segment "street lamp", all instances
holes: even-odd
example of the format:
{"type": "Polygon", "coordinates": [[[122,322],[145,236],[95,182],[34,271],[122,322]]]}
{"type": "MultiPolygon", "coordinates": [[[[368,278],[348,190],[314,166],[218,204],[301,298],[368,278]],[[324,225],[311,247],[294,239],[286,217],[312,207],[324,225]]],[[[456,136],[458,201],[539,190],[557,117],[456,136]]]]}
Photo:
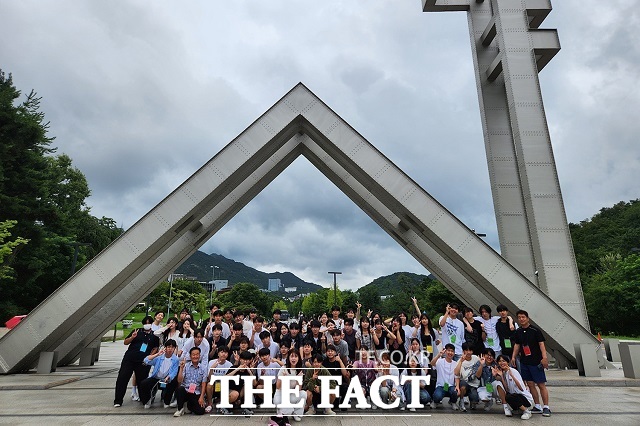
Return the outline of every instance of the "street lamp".
{"type": "Polygon", "coordinates": [[[170,318],[171,301],[172,293],[173,274],[172,272],[169,276],[170,288],[168,303],[167,314],[167,318],[170,318]]]}
{"type": "Polygon", "coordinates": [[[334,280],[334,306],[337,306],[337,286],[336,277],[338,274],[342,274],[342,272],[328,272],[329,274],[333,274],[334,280]]]}
{"type": "Polygon", "coordinates": [[[215,276],[215,270],[218,269],[219,269],[219,267],[214,265],[215,266],[211,266],[212,272],[212,282],[210,288],[210,306],[212,303],[212,296],[214,288],[215,276]]]}

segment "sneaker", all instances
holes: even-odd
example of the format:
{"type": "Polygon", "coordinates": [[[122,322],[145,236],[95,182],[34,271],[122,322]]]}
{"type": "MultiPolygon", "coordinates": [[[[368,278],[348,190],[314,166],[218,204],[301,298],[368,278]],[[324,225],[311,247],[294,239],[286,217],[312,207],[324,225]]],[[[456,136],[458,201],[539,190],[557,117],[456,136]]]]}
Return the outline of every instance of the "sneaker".
{"type": "Polygon", "coordinates": [[[408,411],[412,412],[416,412],[416,408],[412,408],[414,407],[408,409],[410,410],[408,411]]]}
{"type": "Polygon", "coordinates": [[[535,406],[530,410],[532,414],[542,414],[543,412],[544,411],[540,408],[535,406]]]}
{"type": "Polygon", "coordinates": [[[242,415],[248,417],[254,414],[255,413],[251,410],[247,408],[243,408],[245,409],[242,409],[242,415]]]}
{"type": "Polygon", "coordinates": [[[122,404],[115,403],[114,406],[114,408],[118,408],[122,406],[122,404]]]}
{"type": "Polygon", "coordinates": [[[530,410],[525,410],[521,416],[521,419],[526,420],[530,419],[532,415],[530,410]]]}
{"type": "Polygon", "coordinates": [[[458,409],[458,404],[456,403],[450,403],[450,405],[453,411],[457,411],[458,409]]]}
{"type": "Polygon", "coordinates": [[[513,415],[511,409],[508,405],[505,405],[504,408],[504,412],[505,416],[510,417],[513,415]]]}
{"type": "Polygon", "coordinates": [[[544,407],[542,411],[542,416],[546,417],[550,417],[551,413],[550,409],[548,407],[544,407]]]}
{"type": "Polygon", "coordinates": [[[173,415],[173,417],[179,417],[183,415],[184,413],[184,409],[179,409],[181,410],[177,410],[173,415]]]}
{"type": "Polygon", "coordinates": [[[493,399],[488,399],[490,400],[486,401],[485,402],[484,410],[489,412],[492,407],[494,402],[493,399]]]}
{"type": "Polygon", "coordinates": [[[310,406],[308,410],[303,414],[308,415],[314,415],[316,414],[316,410],[315,410],[314,406],[310,406]]]}
{"type": "Polygon", "coordinates": [[[324,410],[324,414],[327,415],[336,415],[336,413],[330,408],[325,408],[324,410]]]}
{"type": "Polygon", "coordinates": [[[467,411],[465,404],[464,399],[460,399],[459,402],[459,407],[460,411],[465,412],[467,411]]]}
{"type": "Polygon", "coordinates": [[[221,408],[218,410],[219,414],[224,415],[232,415],[233,413],[229,410],[226,408],[221,408]]]}
{"type": "Polygon", "coordinates": [[[177,408],[177,401],[173,401],[175,402],[171,402],[169,405],[169,407],[173,408],[177,408]]]}
{"type": "Polygon", "coordinates": [[[470,407],[471,410],[475,410],[477,406],[478,403],[474,402],[471,402],[470,407]]]}
{"type": "Polygon", "coordinates": [[[294,415],[293,417],[294,421],[299,422],[303,419],[302,418],[301,416],[294,415]]]}
{"type": "Polygon", "coordinates": [[[406,408],[404,403],[400,403],[399,408],[400,411],[405,411],[405,407],[406,408]]]}
{"type": "Polygon", "coordinates": [[[136,394],[132,394],[131,397],[133,401],[140,401],[140,397],[136,394]]]}
{"type": "Polygon", "coordinates": [[[168,409],[166,408],[170,408],[170,405],[165,403],[163,403],[163,408],[168,409]]]}
{"type": "Polygon", "coordinates": [[[207,405],[205,409],[205,413],[210,413],[212,411],[213,407],[211,405],[207,405]]]}
{"type": "Polygon", "coordinates": [[[430,408],[432,409],[436,409],[436,404],[433,400],[430,404],[430,408]]]}
{"type": "Polygon", "coordinates": [[[145,404],[144,405],[144,409],[149,409],[151,406],[151,404],[149,403],[145,404]]]}

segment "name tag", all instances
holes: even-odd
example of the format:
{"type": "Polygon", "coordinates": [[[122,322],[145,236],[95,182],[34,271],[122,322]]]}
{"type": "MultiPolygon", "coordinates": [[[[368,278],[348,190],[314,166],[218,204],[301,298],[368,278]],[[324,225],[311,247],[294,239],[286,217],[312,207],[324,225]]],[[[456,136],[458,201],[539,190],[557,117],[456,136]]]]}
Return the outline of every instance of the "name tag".
{"type": "Polygon", "coordinates": [[[494,339],[492,338],[487,338],[487,344],[488,342],[489,346],[493,346],[494,342],[494,339]]]}
{"type": "Polygon", "coordinates": [[[450,338],[450,342],[453,344],[455,344],[456,340],[456,336],[455,335],[451,335],[450,338]]]}
{"type": "Polygon", "coordinates": [[[427,352],[432,353],[433,353],[433,349],[432,345],[427,345],[426,350],[427,348],[427,352]]]}
{"type": "Polygon", "coordinates": [[[221,383],[219,382],[215,382],[214,389],[215,392],[220,392],[221,390],[221,383]]]}
{"type": "Polygon", "coordinates": [[[523,346],[523,351],[525,356],[530,356],[531,354],[531,350],[529,346],[523,346]]]}
{"type": "Polygon", "coordinates": [[[449,384],[445,382],[443,388],[446,393],[449,389],[449,384]]]}
{"type": "Polygon", "coordinates": [[[507,338],[508,339],[504,339],[505,348],[509,349],[512,348],[511,340],[507,338]]]}
{"type": "Polygon", "coordinates": [[[195,393],[196,389],[196,385],[195,383],[191,383],[189,386],[188,390],[186,391],[189,393],[195,393]]]}
{"type": "Polygon", "coordinates": [[[141,353],[142,352],[146,352],[148,346],[147,343],[143,343],[140,348],[141,353]]]}
{"type": "Polygon", "coordinates": [[[487,383],[485,387],[487,391],[488,392],[493,393],[494,389],[493,388],[492,383],[488,382],[490,383],[487,383]]]}

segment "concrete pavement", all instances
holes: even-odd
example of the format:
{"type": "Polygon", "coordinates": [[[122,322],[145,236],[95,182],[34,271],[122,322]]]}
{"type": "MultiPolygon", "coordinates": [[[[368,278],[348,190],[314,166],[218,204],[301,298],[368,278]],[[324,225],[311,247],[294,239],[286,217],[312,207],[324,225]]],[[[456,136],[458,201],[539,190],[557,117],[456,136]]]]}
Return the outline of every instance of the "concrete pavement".
{"type": "MultiPolygon", "coordinates": [[[[270,412],[260,410],[250,418],[239,416],[200,416],[186,415],[180,418],[172,418],[174,409],[163,409],[159,401],[151,409],[145,410],[140,403],[131,401],[128,396],[122,408],[113,408],[114,387],[118,369],[125,347],[121,341],[103,343],[100,353],[100,361],[93,366],[88,367],[70,366],[58,368],[56,372],[44,375],[34,373],[0,376],[0,424],[37,424],[46,423],[75,425],[80,424],[147,424],[197,422],[201,424],[227,425],[238,421],[248,425],[266,425],[270,412]]],[[[549,370],[548,375],[552,415],[549,419],[536,414],[526,423],[533,425],[579,424],[640,425],[640,380],[624,379],[621,370],[603,370],[602,378],[585,378],[578,376],[577,370],[549,370]]],[[[412,426],[432,421],[463,424],[498,425],[522,422],[519,417],[505,418],[500,407],[495,407],[488,413],[483,411],[453,412],[450,408],[426,409],[414,413],[395,411],[372,410],[368,411],[352,410],[334,417],[320,416],[304,417],[302,425],[328,425],[371,426],[371,422],[412,426]]]]}

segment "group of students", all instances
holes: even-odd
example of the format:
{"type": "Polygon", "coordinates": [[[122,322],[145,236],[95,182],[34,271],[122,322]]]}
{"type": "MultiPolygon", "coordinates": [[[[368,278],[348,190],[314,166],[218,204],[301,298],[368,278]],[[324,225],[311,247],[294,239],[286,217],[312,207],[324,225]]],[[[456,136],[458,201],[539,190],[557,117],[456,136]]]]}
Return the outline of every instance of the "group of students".
{"type": "Polygon", "coordinates": [[[517,311],[517,325],[504,305],[497,306],[498,316],[492,316],[489,306],[481,305],[478,316],[468,307],[461,316],[457,304],[450,304],[435,326],[413,298],[415,313],[410,318],[403,312],[388,320],[370,310],[362,316],[359,303],[342,317],[339,307],[333,307],[330,314],[308,320],[301,316],[290,324],[280,321],[281,311],[275,310],[271,321],[267,322],[253,308],[245,319],[243,312],[211,306],[209,318],[197,325],[186,310],[162,326],[163,312],[143,319],[143,328],[130,333],[124,343],[129,346],[124,356],[116,384],[114,406],[121,407],[130,377],[135,373],[132,398],[141,401],[145,408],[150,408],[157,392],[161,392],[164,408],[175,407],[175,418],[190,412],[201,415],[206,413],[233,414],[235,409],[247,417],[254,413],[250,408],[242,408],[246,390],[259,405],[261,401],[253,390],[271,388],[276,414],[270,418],[270,425],[284,426],[289,423],[289,415],[297,422],[306,414],[315,414],[320,404],[325,415],[335,415],[337,410],[345,411],[352,407],[354,386],[359,384],[367,404],[356,407],[372,409],[394,407],[401,409],[437,408],[446,397],[452,410],[476,409],[481,402],[488,412],[496,401],[501,401],[506,417],[520,409],[522,419],[528,419],[534,413],[550,416],[544,369],[549,367],[542,333],[530,323],[527,311],[517,311]],[[238,376],[240,380],[228,384],[228,405],[220,404],[222,384],[211,376],[238,376]],[[301,376],[293,391],[283,392],[288,399],[284,405],[282,387],[286,376],[301,376]],[[329,397],[332,408],[321,404],[323,382],[335,390],[329,397]],[[341,383],[322,381],[321,376],[342,377],[341,383]],[[298,408],[287,408],[300,400],[298,408]],[[355,377],[358,382],[349,389],[355,377]],[[382,376],[393,379],[375,380],[382,376]]]}

